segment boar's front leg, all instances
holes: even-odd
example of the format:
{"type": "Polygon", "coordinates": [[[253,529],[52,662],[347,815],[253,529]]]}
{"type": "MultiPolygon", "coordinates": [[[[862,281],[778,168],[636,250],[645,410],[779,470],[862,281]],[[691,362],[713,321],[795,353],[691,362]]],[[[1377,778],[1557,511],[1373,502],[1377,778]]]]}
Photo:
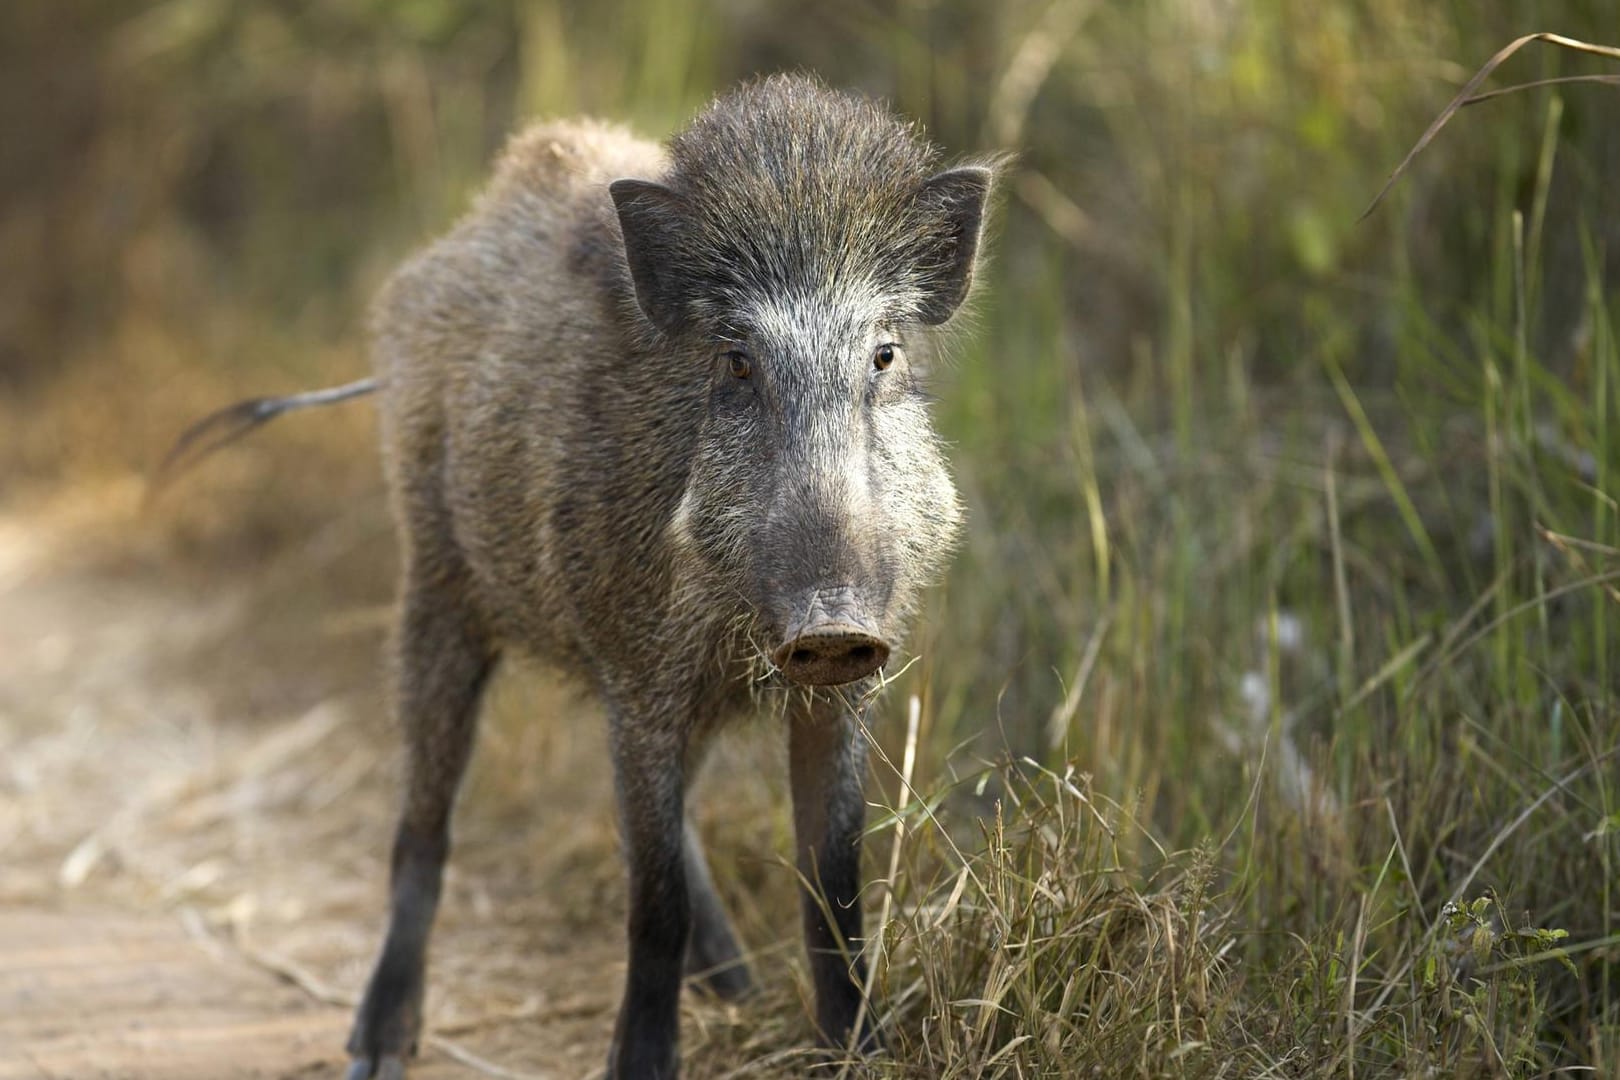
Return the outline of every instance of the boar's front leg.
{"type": "MultiPolygon", "coordinates": [[[[860,1010],[866,968],[861,954],[860,849],[865,807],[863,790],[865,750],[854,709],[845,701],[859,698],[857,686],[833,691],[819,690],[790,712],[789,761],[799,875],[806,884],[801,898],[804,933],[817,1003],[817,1019],[822,1039],[830,1046],[846,1046],[860,1010]]],[[[874,1025],[868,1010],[859,1045],[864,1050],[875,1048],[874,1025]]]]}
{"type": "Polygon", "coordinates": [[[684,849],[684,787],[685,725],[668,717],[613,710],[611,732],[617,797],[628,875],[628,974],[607,1068],[608,1080],[674,1080],[677,1074],[678,1002],[691,919],[684,849]]]}

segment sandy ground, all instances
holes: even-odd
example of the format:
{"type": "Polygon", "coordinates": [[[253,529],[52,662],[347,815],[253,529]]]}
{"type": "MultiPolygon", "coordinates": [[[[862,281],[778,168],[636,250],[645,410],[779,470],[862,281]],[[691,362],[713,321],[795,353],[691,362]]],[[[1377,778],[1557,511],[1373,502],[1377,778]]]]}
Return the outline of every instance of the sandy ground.
{"type": "MultiPolygon", "coordinates": [[[[128,558],[120,524],[56,510],[0,516],[0,1078],[207,1078],[341,1076],[347,1006],[362,985],[379,938],[397,756],[378,681],[388,599],[369,584],[341,601],[329,601],[307,578],[392,558],[386,530],[359,528],[317,574],[306,553],[254,575],[165,570],[164,559],[128,558]]],[[[458,819],[458,841],[434,948],[428,1009],[431,1038],[412,1076],[420,1080],[483,1076],[581,1077],[599,1074],[622,974],[622,896],[598,721],[589,708],[532,680],[515,689],[498,684],[491,717],[458,819]],[[501,719],[539,709],[568,720],[532,724],[501,719]]],[[[734,1008],[696,1001],[688,1006],[687,1047],[740,1022],[734,1008]]],[[[374,565],[357,579],[385,581],[374,565]]],[[[95,504],[129,504],[115,492],[95,504]]]]}

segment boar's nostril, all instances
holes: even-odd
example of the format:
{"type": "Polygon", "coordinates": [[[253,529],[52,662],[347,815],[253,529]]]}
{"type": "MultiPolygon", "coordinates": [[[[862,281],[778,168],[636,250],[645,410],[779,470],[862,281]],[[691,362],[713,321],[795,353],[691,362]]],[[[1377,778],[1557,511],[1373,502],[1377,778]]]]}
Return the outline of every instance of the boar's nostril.
{"type": "Polygon", "coordinates": [[[786,677],[794,682],[807,685],[835,685],[852,682],[872,674],[886,662],[891,651],[888,644],[872,634],[847,623],[826,623],[807,627],[778,649],[773,658],[786,677]]]}

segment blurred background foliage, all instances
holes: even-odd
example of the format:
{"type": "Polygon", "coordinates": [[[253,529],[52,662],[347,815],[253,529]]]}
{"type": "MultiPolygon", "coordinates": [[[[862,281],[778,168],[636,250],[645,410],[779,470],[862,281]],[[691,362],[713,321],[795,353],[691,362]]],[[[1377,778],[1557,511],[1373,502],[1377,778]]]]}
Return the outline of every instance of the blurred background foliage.
{"type": "MultiPolygon", "coordinates": [[[[905,688],[924,697],[925,776],[966,739],[1045,763],[1074,762],[1179,846],[1226,836],[1234,902],[1261,931],[1239,948],[1279,974],[1278,1025],[1309,1028],[1325,982],[1285,974],[1333,953],[1357,918],[1384,934],[1378,966],[1349,984],[1353,1003],[1410,974],[1420,933],[1455,889],[1483,884],[1593,946],[1527,1014],[1483,1023],[1529,1025],[1525,1068],[1620,1061],[1620,951],[1617,922],[1615,570],[1620,222],[1620,97],[1603,85],[1536,89],[1463,109],[1376,214],[1359,217],[1405,150],[1476,67],[1515,35],[1543,29],[1614,44],[1613,0],[1323,0],[1004,0],[547,1],[388,0],[17,0],[0,7],[0,498],[19,502],[67,485],[132,485],[187,419],[237,397],[335,383],[363,374],[365,305],[392,266],[461,213],[507,134],[535,116],[599,113],[660,137],[736,79],[790,67],[890,100],[952,153],[1016,149],[972,336],[941,385],[939,411],[973,515],[969,541],[932,613],[905,688]],[[1369,883],[1398,840],[1409,879],[1395,898],[1369,883]],[[1506,829],[1553,778],[1563,778],[1531,827],[1506,829]]],[[[367,523],[364,567],[332,587],[339,597],[387,596],[386,532],[366,407],[293,421],[209,465],[145,530],[162,556],[249,565],[319,535],[338,507],[367,523]]],[[[1601,60],[1537,46],[1510,61],[1495,85],[1610,70],[1601,60]]]]}

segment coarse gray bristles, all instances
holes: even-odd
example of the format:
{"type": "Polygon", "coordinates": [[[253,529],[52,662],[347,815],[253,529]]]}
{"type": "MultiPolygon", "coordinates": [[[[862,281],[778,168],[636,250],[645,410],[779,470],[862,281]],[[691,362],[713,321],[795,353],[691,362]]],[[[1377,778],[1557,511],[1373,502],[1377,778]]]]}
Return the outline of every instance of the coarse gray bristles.
{"type": "Polygon", "coordinates": [[[679,254],[694,283],[693,302],[733,300],[738,292],[779,297],[828,289],[868,287],[899,298],[930,293],[930,254],[949,241],[950,220],[918,196],[940,156],[915,127],[868,99],[836,91],[805,75],[776,75],[751,82],[716,100],[670,141],[672,168],[663,181],[680,199],[679,254]]]}

